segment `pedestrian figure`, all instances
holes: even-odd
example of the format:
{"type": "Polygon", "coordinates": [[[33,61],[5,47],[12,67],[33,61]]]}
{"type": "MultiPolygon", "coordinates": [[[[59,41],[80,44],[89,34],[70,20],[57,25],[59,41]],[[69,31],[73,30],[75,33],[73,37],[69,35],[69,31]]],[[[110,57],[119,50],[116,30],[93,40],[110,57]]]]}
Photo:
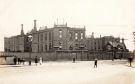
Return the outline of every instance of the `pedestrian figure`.
{"type": "Polygon", "coordinates": [[[76,59],[75,58],[75,53],[71,54],[73,55],[73,62],[74,64],[76,59]]]}
{"type": "Polygon", "coordinates": [[[25,59],[23,57],[22,60],[23,66],[25,62],[25,59]]]}
{"type": "Polygon", "coordinates": [[[18,66],[20,63],[20,58],[18,58],[18,66]]]}
{"type": "Polygon", "coordinates": [[[132,56],[131,55],[128,59],[128,60],[130,64],[130,67],[133,65],[131,64],[133,60],[132,56]]]}
{"type": "Polygon", "coordinates": [[[14,60],[14,65],[18,64],[17,63],[17,57],[15,55],[14,60]]]}
{"type": "Polygon", "coordinates": [[[42,57],[40,57],[39,60],[40,65],[41,65],[43,61],[42,57]]]}
{"type": "Polygon", "coordinates": [[[97,63],[98,59],[96,58],[95,57],[94,64],[94,69],[96,67],[97,69],[97,63]]]}
{"type": "Polygon", "coordinates": [[[35,63],[37,67],[38,60],[37,55],[35,58],[35,63]]]}
{"type": "Polygon", "coordinates": [[[75,57],[73,57],[73,63],[75,63],[75,57]]]}
{"type": "Polygon", "coordinates": [[[23,61],[21,57],[19,61],[20,63],[21,65],[23,61]]]}
{"type": "Polygon", "coordinates": [[[29,66],[31,66],[31,59],[28,60],[29,66]]]}

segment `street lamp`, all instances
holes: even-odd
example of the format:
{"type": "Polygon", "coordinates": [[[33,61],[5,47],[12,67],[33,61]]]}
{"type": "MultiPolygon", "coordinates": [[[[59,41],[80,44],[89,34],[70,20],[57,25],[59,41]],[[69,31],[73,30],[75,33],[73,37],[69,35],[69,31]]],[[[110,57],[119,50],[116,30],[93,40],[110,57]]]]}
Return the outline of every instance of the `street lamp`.
{"type": "Polygon", "coordinates": [[[31,35],[28,36],[29,48],[29,64],[31,67],[31,58],[32,46],[31,47],[32,44],[33,36],[31,35]]]}

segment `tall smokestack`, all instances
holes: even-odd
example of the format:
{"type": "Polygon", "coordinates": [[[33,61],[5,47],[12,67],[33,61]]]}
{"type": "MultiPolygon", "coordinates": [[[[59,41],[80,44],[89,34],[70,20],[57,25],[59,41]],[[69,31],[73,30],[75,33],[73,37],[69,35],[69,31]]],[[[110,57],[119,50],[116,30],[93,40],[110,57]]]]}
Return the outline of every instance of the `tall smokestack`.
{"type": "Polygon", "coordinates": [[[34,19],[34,30],[37,31],[36,19],[35,21],[34,19]]]}
{"type": "Polygon", "coordinates": [[[21,35],[24,35],[23,24],[21,24],[21,35]]]}
{"type": "Polygon", "coordinates": [[[92,36],[90,37],[94,38],[94,32],[92,32],[92,36]]]}

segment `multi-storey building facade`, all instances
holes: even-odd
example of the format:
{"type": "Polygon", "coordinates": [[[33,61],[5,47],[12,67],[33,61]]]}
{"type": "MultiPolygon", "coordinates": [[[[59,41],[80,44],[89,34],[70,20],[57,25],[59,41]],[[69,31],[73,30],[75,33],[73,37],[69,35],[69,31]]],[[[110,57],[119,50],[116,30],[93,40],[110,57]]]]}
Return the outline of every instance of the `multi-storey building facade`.
{"type": "Polygon", "coordinates": [[[25,52],[26,39],[26,35],[24,35],[23,28],[23,24],[21,25],[22,27],[21,34],[16,36],[9,37],[5,37],[4,40],[4,50],[7,52],[25,52]]]}
{"type": "Polygon", "coordinates": [[[38,32],[37,29],[36,24],[36,20],[34,20],[34,28],[31,30],[32,31],[26,34],[24,34],[23,29],[23,24],[22,27],[21,34],[16,36],[8,37],[10,38],[5,37],[4,40],[5,43],[4,44],[5,48],[4,46],[6,52],[28,52],[31,48],[32,50],[32,52],[51,52],[57,50],[55,49],[64,50],[76,50],[80,49],[80,48],[85,46],[85,39],[86,41],[85,34],[85,27],[83,28],[72,28],[67,26],[67,23],[65,24],[60,25],[56,24],[55,23],[53,28],[42,27],[38,32]],[[33,39],[31,45],[30,47],[29,45],[28,36],[31,35],[32,35],[33,39]]]}
{"type": "Polygon", "coordinates": [[[25,34],[24,35],[23,27],[23,23],[21,26],[21,34],[16,36],[9,37],[5,37],[4,40],[4,48],[5,52],[41,52],[52,52],[56,50],[81,50],[83,49],[91,51],[104,51],[111,50],[114,48],[120,49],[124,51],[127,51],[126,46],[123,39],[122,38],[122,42],[120,38],[116,38],[112,36],[107,36],[96,38],[94,37],[94,33],[92,33],[91,37],[87,38],[85,36],[85,27],[81,28],[76,28],[68,27],[66,22],[66,24],[58,25],[60,24],[54,24],[54,27],[50,28],[47,28],[47,26],[43,27],[42,27],[38,30],[37,31],[36,20],[34,20],[34,28],[29,32],[25,34]],[[31,35],[33,37],[32,42],[29,42],[29,35],[31,35]]]}

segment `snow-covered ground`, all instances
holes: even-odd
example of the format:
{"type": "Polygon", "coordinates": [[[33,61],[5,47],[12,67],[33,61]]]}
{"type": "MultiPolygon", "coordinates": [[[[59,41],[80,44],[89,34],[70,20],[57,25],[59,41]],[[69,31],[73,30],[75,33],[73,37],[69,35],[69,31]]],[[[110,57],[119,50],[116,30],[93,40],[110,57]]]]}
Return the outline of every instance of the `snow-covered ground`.
{"type": "Polygon", "coordinates": [[[129,65],[126,60],[109,61],[109,60],[107,61],[98,61],[98,67],[96,68],[94,68],[94,62],[92,61],[77,61],[76,63],[72,63],[72,61],[51,62],[45,62],[41,65],[35,66],[34,62],[32,65],[33,66],[28,66],[27,62],[24,66],[22,65],[15,65],[17,66],[11,65],[0,65],[0,84],[131,84],[135,83],[135,68],[131,67],[129,67],[129,65]]]}

